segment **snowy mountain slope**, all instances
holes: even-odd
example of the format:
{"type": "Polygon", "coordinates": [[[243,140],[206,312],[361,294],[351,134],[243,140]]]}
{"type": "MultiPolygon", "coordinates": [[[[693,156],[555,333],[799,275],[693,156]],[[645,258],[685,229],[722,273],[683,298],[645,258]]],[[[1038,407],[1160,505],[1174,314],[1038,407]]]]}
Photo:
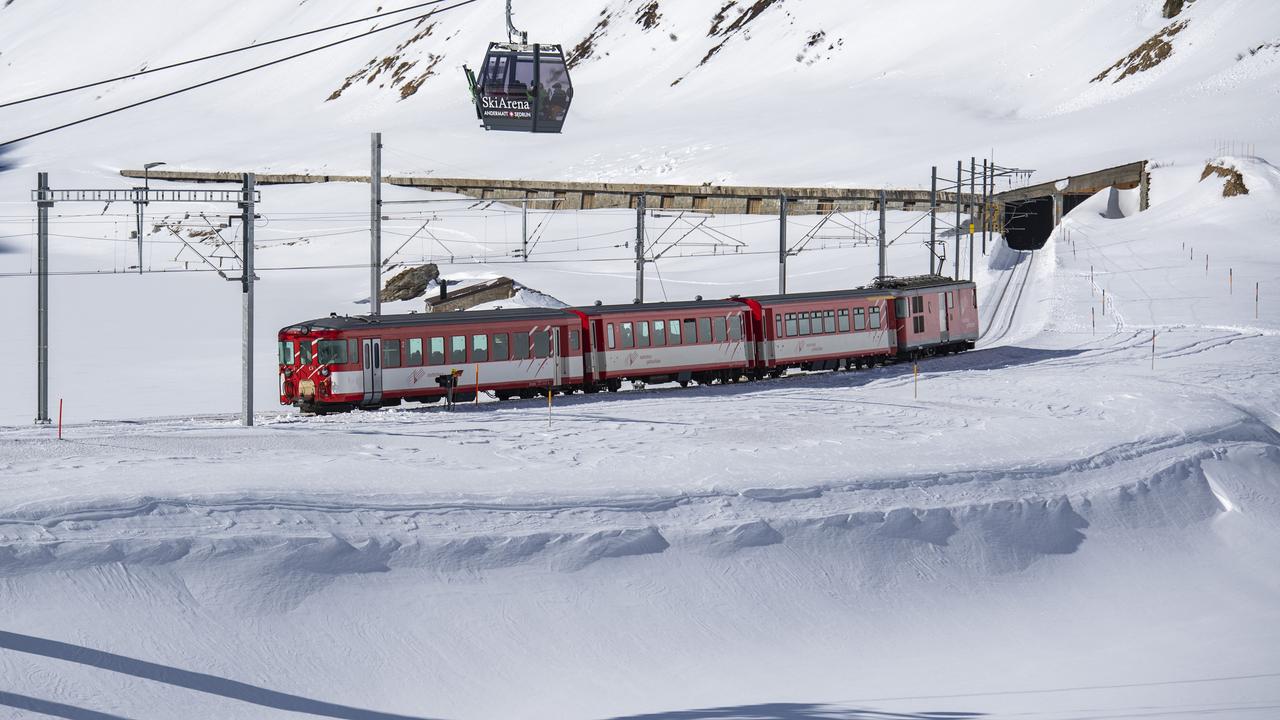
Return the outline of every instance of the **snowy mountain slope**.
{"type": "MultiPolygon", "coordinates": [[[[574,68],[577,96],[566,136],[534,138],[484,134],[474,124],[460,67],[479,64],[486,42],[503,37],[500,2],[478,2],[272,68],[33,142],[22,151],[25,165],[60,171],[136,166],[152,157],[191,168],[357,172],[366,167],[367,131],[386,132],[389,171],[471,176],[774,183],[923,184],[930,165],[994,151],[1005,164],[1034,165],[1049,178],[1158,155],[1198,159],[1223,138],[1256,143],[1262,155],[1276,155],[1275,91],[1280,55],[1267,48],[1280,37],[1280,10],[1264,0],[1190,4],[1177,20],[1185,23],[1164,63],[1116,82],[1089,81],[1165,26],[1156,0],[1072,3],[1049,15],[1033,3],[997,0],[979,3],[745,2],[729,8],[713,34],[719,2],[659,3],[657,24],[644,28],[646,1],[563,3],[528,0],[517,4],[517,23],[536,37],[577,45],[606,19],[591,55],[574,68]],[[346,79],[386,60],[390,68],[369,82],[370,72],[330,101],[346,79]],[[757,6],[765,9],[730,33],[739,13],[757,6]],[[415,93],[401,97],[430,68],[415,93]]],[[[247,2],[192,7],[154,1],[79,3],[70,22],[66,6],[16,1],[0,10],[0,71],[7,97],[16,97],[322,26],[375,10],[375,4],[247,2]]],[[[10,137],[239,69],[366,29],[364,25],[4,111],[10,137]]]]}

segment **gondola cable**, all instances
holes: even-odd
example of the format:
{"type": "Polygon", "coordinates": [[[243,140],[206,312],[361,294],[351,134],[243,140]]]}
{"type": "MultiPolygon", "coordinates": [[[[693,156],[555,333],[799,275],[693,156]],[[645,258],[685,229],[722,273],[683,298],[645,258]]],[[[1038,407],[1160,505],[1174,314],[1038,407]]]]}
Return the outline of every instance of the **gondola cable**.
{"type": "Polygon", "coordinates": [[[1,143],[0,148],[82,124],[210,85],[282,63],[404,25],[450,10],[477,2],[477,0],[461,0],[452,5],[382,27],[371,30],[290,55],[166,93],[33,133],[1,143]]]}

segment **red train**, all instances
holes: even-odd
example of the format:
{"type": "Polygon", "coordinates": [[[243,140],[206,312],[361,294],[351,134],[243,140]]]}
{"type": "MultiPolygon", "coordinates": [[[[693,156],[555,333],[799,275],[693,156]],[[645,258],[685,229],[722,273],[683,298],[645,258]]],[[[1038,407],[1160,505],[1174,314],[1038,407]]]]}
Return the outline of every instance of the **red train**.
{"type": "Polygon", "coordinates": [[[500,399],[554,391],[617,391],[623,383],[726,383],[780,375],[788,369],[846,369],[971,349],[979,334],[975,284],[936,276],[881,280],[871,287],[838,291],[730,298],[723,300],[578,307],[559,309],[522,309],[378,316],[332,316],[291,325],[279,332],[280,403],[315,412],[395,405],[404,400],[435,402],[452,391],[455,400],[473,399],[476,392],[492,392],[500,399]]]}

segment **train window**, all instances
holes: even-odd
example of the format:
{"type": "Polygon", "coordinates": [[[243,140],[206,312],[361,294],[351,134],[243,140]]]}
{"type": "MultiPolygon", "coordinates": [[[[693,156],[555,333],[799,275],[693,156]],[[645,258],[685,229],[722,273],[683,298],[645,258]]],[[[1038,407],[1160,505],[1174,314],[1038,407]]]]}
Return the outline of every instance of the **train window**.
{"type": "Polygon", "coordinates": [[[279,364],[289,365],[293,365],[294,351],[294,347],[292,341],[283,341],[278,342],[279,360],[279,364]]]}
{"type": "Polygon", "coordinates": [[[383,338],[382,342],[383,368],[395,368],[401,366],[401,345],[400,340],[383,338]]]}
{"type": "Polygon", "coordinates": [[[703,317],[697,319],[697,332],[698,342],[703,343],[711,342],[711,327],[710,318],[703,317]]]}
{"type": "Polygon", "coordinates": [[[907,306],[907,298],[897,298],[895,301],[895,314],[900,318],[904,318],[908,315],[907,306]]]}
{"type": "Polygon", "coordinates": [[[466,336],[451,336],[450,341],[449,363],[464,363],[467,361],[466,350],[466,336]]]}
{"type": "Polygon", "coordinates": [[[879,329],[881,326],[881,310],[879,306],[870,308],[869,313],[869,327],[873,329],[879,329]]]}
{"type": "Polygon", "coordinates": [[[795,336],[799,334],[796,314],[788,313],[786,316],[786,336],[795,336]]]}
{"type": "Polygon", "coordinates": [[[487,334],[472,335],[471,362],[486,362],[488,359],[488,338],[487,334]]]}
{"type": "Polygon", "coordinates": [[[855,331],[866,330],[866,320],[864,308],[854,308],[853,313],[854,313],[853,317],[854,323],[853,327],[855,331]]]}
{"type": "Polygon", "coordinates": [[[946,307],[949,309],[955,306],[954,296],[954,292],[946,292],[946,307]]]}
{"type": "Polygon", "coordinates": [[[342,340],[320,340],[317,344],[317,358],[320,365],[346,364],[347,360],[347,343],[342,340]]]}
{"type": "Polygon", "coordinates": [[[509,337],[507,333],[496,333],[492,336],[491,361],[505,361],[509,359],[509,337]]]}
{"type": "Polygon", "coordinates": [[[849,332],[850,328],[849,311],[848,309],[840,309],[838,312],[838,332],[849,332]]]}
{"type": "Polygon", "coordinates": [[[923,316],[917,316],[913,318],[913,332],[918,334],[924,332],[924,325],[925,325],[923,316]]]}
{"type": "Polygon", "coordinates": [[[713,341],[719,343],[724,343],[727,339],[727,325],[725,317],[717,317],[712,319],[713,333],[713,341]]]}
{"type": "Polygon", "coordinates": [[[729,332],[730,340],[735,341],[741,341],[743,337],[742,324],[744,318],[740,315],[731,317],[729,324],[729,332]]]}
{"type": "Polygon", "coordinates": [[[775,339],[783,337],[783,319],[782,315],[775,314],[775,320],[776,330],[775,339]]]}
{"type": "Polygon", "coordinates": [[[665,321],[661,320],[655,320],[653,323],[653,346],[658,347],[663,347],[666,343],[665,334],[665,321]]]}
{"type": "Polygon", "coordinates": [[[824,317],[824,332],[830,333],[835,332],[836,329],[835,310],[826,310],[824,317]]]}
{"type": "Polygon", "coordinates": [[[304,339],[299,342],[299,361],[301,365],[309,365],[312,360],[312,341],[304,339]]]}
{"type": "Polygon", "coordinates": [[[359,363],[359,341],[355,339],[347,339],[348,351],[348,358],[347,362],[352,363],[359,363]]]}
{"type": "Polygon", "coordinates": [[[668,323],[668,328],[670,336],[670,345],[679,345],[681,342],[681,326],[679,320],[670,320],[668,323]]]}
{"type": "Polygon", "coordinates": [[[611,322],[607,327],[607,345],[609,349],[614,349],[616,346],[614,326],[611,322]]]}
{"type": "Polygon", "coordinates": [[[578,351],[580,348],[579,330],[570,330],[569,335],[569,343],[571,351],[578,351]]]}
{"type": "Polygon", "coordinates": [[[550,343],[549,332],[540,330],[532,333],[532,344],[534,357],[539,358],[544,358],[549,357],[550,343]]]}
{"type": "Polygon", "coordinates": [[[683,344],[694,344],[698,342],[697,331],[697,321],[693,319],[685,319],[683,322],[683,344]]]}
{"type": "Polygon", "coordinates": [[[634,347],[634,336],[632,323],[628,322],[620,323],[621,343],[621,348],[630,348],[634,347]]]}
{"type": "Polygon", "coordinates": [[[441,365],[445,363],[444,337],[434,337],[429,339],[429,346],[428,361],[430,365],[441,365]]]}
{"type": "Polygon", "coordinates": [[[636,328],[637,334],[636,332],[637,347],[650,347],[649,321],[638,321],[636,328]]]}
{"type": "Polygon", "coordinates": [[[924,300],[923,296],[916,296],[911,299],[912,303],[912,313],[916,314],[924,312],[924,300]]]}
{"type": "Polygon", "coordinates": [[[811,325],[809,313],[800,313],[798,320],[798,334],[802,336],[810,335],[811,329],[811,325]]]}
{"type": "Polygon", "coordinates": [[[419,338],[411,338],[407,340],[407,346],[405,364],[409,366],[418,366],[422,365],[422,340],[419,338]]]}
{"type": "Polygon", "coordinates": [[[512,353],[511,358],[514,360],[523,360],[529,358],[529,334],[524,332],[512,333],[512,353]]]}

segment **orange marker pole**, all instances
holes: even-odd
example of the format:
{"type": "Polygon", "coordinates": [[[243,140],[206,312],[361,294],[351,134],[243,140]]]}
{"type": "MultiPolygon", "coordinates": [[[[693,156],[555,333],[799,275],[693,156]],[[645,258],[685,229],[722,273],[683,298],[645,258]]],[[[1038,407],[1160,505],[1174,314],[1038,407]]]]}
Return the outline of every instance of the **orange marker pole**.
{"type": "Polygon", "coordinates": [[[480,394],[479,369],[480,365],[476,364],[474,365],[475,375],[475,395],[474,404],[478,406],[480,394]]]}
{"type": "Polygon", "coordinates": [[[1096,336],[1096,308],[1091,307],[1091,324],[1093,332],[1096,336]]]}
{"type": "Polygon", "coordinates": [[[913,398],[918,398],[918,364],[913,362],[913,398]]]}
{"type": "Polygon", "coordinates": [[[1156,347],[1156,332],[1153,328],[1152,339],[1152,344],[1151,367],[1154,372],[1155,367],[1156,347]]]}
{"type": "Polygon", "coordinates": [[[1229,267],[1229,294],[1233,294],[1233,269],[1229,267]]]}
{"type": "Polygon", "coordinates": [[[548,423],[548,429],[552,428],[551,427],[552,415],[552,389],[549,385],[547,392],[548,423]]]}
{"type": "Polygon", "coordinates": [[[58,424],[58,439],[62,441],[63,413],[63,399],[60,398],[59,401],[58,424]]]}

